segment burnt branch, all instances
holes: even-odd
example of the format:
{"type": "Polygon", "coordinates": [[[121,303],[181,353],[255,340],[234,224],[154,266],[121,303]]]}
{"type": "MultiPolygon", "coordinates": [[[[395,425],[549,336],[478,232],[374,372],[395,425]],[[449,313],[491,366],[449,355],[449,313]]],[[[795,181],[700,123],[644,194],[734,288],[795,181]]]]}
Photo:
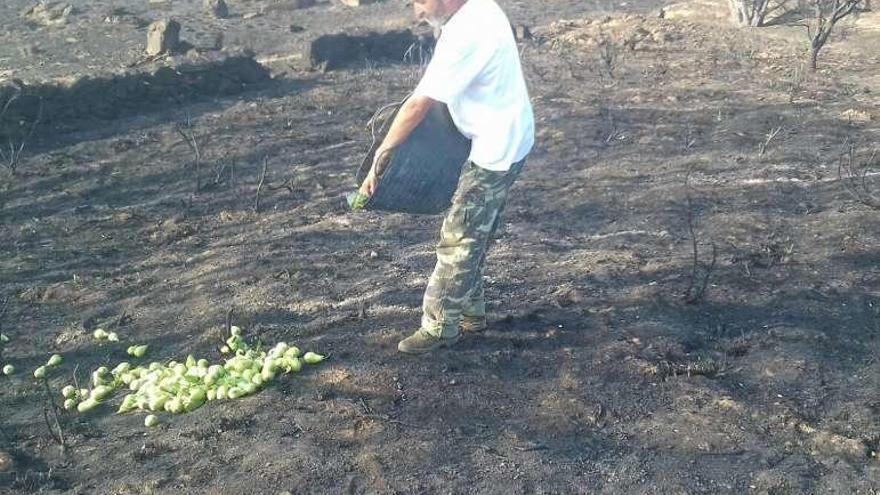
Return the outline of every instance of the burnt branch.
{"type": "Polygon", "coordinates": [[[268,156],[264,156],[264,158],[262,170],[259,183],[257,189],[253,209],[256,214],[259,211],[260,201],[260,196],[264,186],[268,167],[268,156]]]}
{"type": "Polygon", "coordinates": [[[195,159],[194,164],[196,179],[195,194],[201,191],[200,174],[200,169],[202,157],[197,135],[195,125],[191,119],[189,112],[187,112],[183,123],[179,122],[175,125],[175,129],[194,154],[195,159]]]}
{"type": "Polygon", "coordinates": [[[56,402],[52,397],[52,393],[48,383],[48,379],[45,378],[41,379],[43,387],[44,400],[43,413],[44,420],[51,437],[61,448],[63,453],[66,449],[66,445],[63,428],[61,424],[59,407],[56,402]],[[50,422],[50,412],[52,417],[50,422]]]}
{"type": "MultiPolygon", "coordinates": [[[[15,174],[28,143],[33,136],[43,117],[44,105],[43,99],[39,97],[39,102],[36,116],[26,131],[17,138],[11,132],[7,137],[7,141],[4,145],[0,145],[0,159],[13,176],[15,174]]],[[[0,130],[2,130],[3,119],[13,102],[19,100],[21,93],[19,91],[8,98],[0,113],[0,130]]]]}
{"type": "Polygon", "coordinates": [[[712,252],[710,261],[707,266],[701,263],[701,258],[699,246],[700,244],[696,231],[695,224],[696,223],[689,179],[692,172],[692,167],[689,167],[685,179],[687,210],[686,212],[688,232],[691,239],[692,253],[692,261],[691,270],[688,288],[686,289],[684,297],[685,302],[689,304],[694,304],[702,300],[708,287],[710,277],[716,265],[717,259],[717,245],[711,241],[712,252]]]}
{"type": "Polygon", "coordinates": [[[878,150],[874,148],[866,160],[859,158],[859,149],[847,139],[847,148],[838,161],[838,177],[845,188],[857,202],[875,209],[880,210],[880,196],[868,179],[878,174],[874,170],[880,167],[880,160],[878,160],[878,150]]]}
{"type": "Polygon", "coordinates": [[[764,140],[761,144],[759,150],[759,156],[764,156],[769,146],[784,130],[784,126],[780,125],[771,129],[766,135],[764,140]]]}

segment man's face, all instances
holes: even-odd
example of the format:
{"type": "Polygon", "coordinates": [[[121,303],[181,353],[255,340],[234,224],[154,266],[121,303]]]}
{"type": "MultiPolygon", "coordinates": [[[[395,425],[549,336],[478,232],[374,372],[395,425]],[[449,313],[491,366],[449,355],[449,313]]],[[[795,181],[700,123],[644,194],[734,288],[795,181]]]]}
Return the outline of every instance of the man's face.
{"type": "Polygon", "coordinates": [[[435,27],[441,24],[447,13],[447,11],[444,0],[413,0],[414,15],[418,21],[424,21],[435,27]]]}

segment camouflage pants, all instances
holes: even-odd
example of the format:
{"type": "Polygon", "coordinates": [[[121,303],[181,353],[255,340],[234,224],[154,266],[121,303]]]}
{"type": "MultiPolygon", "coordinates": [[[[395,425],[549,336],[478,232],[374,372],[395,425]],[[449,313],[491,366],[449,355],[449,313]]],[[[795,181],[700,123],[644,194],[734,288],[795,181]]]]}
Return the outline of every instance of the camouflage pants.
{"type": "Polygon", "coordinates": [[[488,246],[500,223],[510,187],[518,177],[524,164],[524,160],[514,164],[508,172],[489,171],[469,162],[465,163],[451,206],[444,219],[440,233],[440,240],[436,248],[437,262],[427,286],[423,301],[422,328],[437,336],[447,337],[458,333],[458,325],[462,316],[484,316],[486,312],[482,278],[482,270],[488,246]]]}

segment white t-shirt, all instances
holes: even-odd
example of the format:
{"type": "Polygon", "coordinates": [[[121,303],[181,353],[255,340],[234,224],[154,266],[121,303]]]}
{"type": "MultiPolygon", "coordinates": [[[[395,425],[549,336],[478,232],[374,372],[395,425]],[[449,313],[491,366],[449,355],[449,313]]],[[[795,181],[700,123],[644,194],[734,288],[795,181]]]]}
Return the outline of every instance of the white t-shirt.
{"type": "Polygon", "coordinates": [[[468,0],[444,25],[432,59],[414,93],[445,103],[448,107],[453,121],[460,132],[473,141],[469,160],[488,170],[505,171],[528,154],[534,143],[534,116],[522,72],[519,54],[508,18],[494,0],[468,0]]]}

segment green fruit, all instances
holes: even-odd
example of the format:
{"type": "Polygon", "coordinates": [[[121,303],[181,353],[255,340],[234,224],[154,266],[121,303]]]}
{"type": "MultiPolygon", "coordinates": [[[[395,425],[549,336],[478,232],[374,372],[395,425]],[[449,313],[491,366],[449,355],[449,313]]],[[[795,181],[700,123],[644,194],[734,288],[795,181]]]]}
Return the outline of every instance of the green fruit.
{"type": "Polygon", "coordinates": [[[165,410],[173,414],[180,414],[183,410],[183,405],[180,399],[175,397],[167,401],[164,406],[165,410]]]}
{"type": "Polygon", "coordinates": [[[153,396],[148,400],[147,407],[150,411],[163,411],[167,402],[171,398],[166,394],[158,394],[153,396]]]}
{"type": "Polygon", "coordinates": [[[99,385],[94,388],[91,393],[91,400],[102,401],[109,396],[113,392],[113,388],[108,386],[103,385],[99,385]]]}
{"type": "Polygon", "coordinates": [[[107,332],[101,328],[99,328],[93,331],[93,338],[97,340],[103,340],[107,338],[108,336],[107,332]]]}
{"type": "Polygon", "coordinates": [[[286,365],[287,371],[295,373],[300,371],[302,367],[302,361],[298,358],[286,359],[286,365]]]}
{"type": "Polygon", "coordinates": [[[0,333],[0,342],[4,343],[9,342],[9,340],[8,336],[2,333],[0,333]]]}
{"type": "Polygon", "coordinates": [[[118,334],[115,332],[110,332],[106,334],[106,339],[111,342],[118,342],[119,340],[118,334]]]}
{"type": "Polygon", "coordinates": [[[303,356],[303,361],[306,363],[311,365],[321,363],[325,358],[325,356],[311,352],[306,352],[303,356]]]}
{"type": "Polygon", "coordinates": [[[64,410],[70,410],[77,406],[77,400],[73,398],[69,398],[64,401],[63,406],[64,410]]]}
{"type": "Polygon", "coordinates": [[[221,400],[226,399],[228,396],[227,397],[228,387],[225,385],[221,385],[216,388],[216,399],[221,400]]]}
{"type": "Polygon", "coordinates": [[[346,196],[346,199],[350,209],[353,211],[359,211],[363,209],[368,201],[369,197],[363,194],[359,191],[354,192],[350,193],[346,196]]]}
{"type": "Polygon", "coordinates": [[[76,389],[72,385],[68,385],[64,387],[63,387],[61,391],[62,396],[67,399],[75,398],[76,394],[76,389]]]}
{"type": "Polygon", "coordinates": [[[41,366],[37,368],[36,368],[33,373],[34,377],[38,379],[44,379],[46,376],[46,368],[45,366],[41,366]]]}
{"type": "Polygon", "coordinates": [[[122,362],[117,365],[110,373],[114,375],[121,375],[127,373],[131,370],[131,365],[127,362],[122,362]]]}
{"type": "Polygon", "coordinates": [[[236,336],[236,337],[241,335],[241,331],[240,327],[234,325],[230,327],[230,333],[232,336],[236,336]]]}
{"type": "Polygon", "coordinates": [[[150,414],[152,415],[147,415],[144,420],[144,425],[147,427],[152,427],[158,424],[158,418],[154,415],[150,414]]]}
{"type": "Polygon", "coordinates": [[[145,344],[146,345],[135,346],[134,351],[133,353],[134,357],[140,358],[144,356],[145,355],[147,351],[149,346],[145,344]]]}
{"type": "Polygon", "coordinates": [[[117,412],[118,413],[124,413],[129,411],[135,408],[137,404],[137,397],[133,394],[127,394],[124,398],[117,412]]]}
{"type": "Polygon", "coordinates": [[[284,352],[283,356],[289,359],[298,357],[300,354],[300,349],[295,346],[291,346],[284,352]]]}
{"type": "Polygon", "coordinates": [[[77,406],[77,410],[81,413],[89,412],[100,404],[96,401],[90,398],[81,402],[77,406]]]}
{"type": "Polygon", "coordinates": [[[11,375],[15,372],[15,368],[12,364],[8,364],[4,366],[2,370],[3,374],[7,376],[11,375]]]}
{"type": "Polygon", "coordinates": [[[53,354],[49,359],[46,365],[49,367],[55,367],[59,365],[63,362],[63,358],[62,356],[58,354],[53,354]]]}

